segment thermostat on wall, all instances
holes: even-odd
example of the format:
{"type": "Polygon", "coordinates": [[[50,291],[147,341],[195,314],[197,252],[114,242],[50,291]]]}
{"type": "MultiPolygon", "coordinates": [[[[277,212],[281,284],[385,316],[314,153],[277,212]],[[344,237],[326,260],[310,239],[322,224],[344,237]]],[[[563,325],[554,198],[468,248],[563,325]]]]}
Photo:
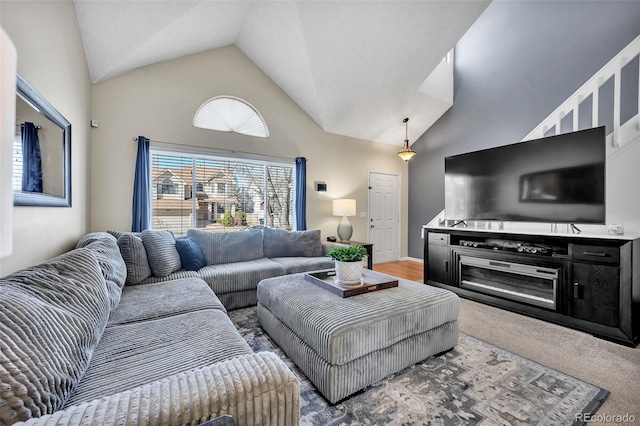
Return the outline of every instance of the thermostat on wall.
{"type": "Polygon", "coordinates": [[[324,182],[315,181],[315,190],[319,192],[326,192],[327,190],[327,184],[324,182]]]}

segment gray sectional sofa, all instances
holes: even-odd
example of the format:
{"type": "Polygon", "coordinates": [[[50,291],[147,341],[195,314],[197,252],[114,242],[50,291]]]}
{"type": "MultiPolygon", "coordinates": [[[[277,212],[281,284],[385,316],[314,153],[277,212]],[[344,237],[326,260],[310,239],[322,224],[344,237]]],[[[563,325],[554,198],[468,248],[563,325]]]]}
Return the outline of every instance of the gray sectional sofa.
{"type": "Polygon", "coordinates": [[[194,229],[187,230],[187,238],[196,243],[194,248],[181,258],[176,245],[181,239],[175,240],[169,231],[144,231],[139,234],[107,231],[116,237],[127,267],[127,285],[145,284],[181,278],[194,277],[201,278],[212,288],[227,310],[257,305],[257,284],[263,279],[308,271],[333,268],[335,263],[325,255],[334,244],[321,242],[320,230],[288,231],[266,227],[263,229],[255,229],[233,232],[210,232],[194,229]],[[201,264],[191,265],[189,260],[197,256],[203,256],[201,264]],[[202,251],[197,253],[192,250],[202,251]]]}
{"type": "MultiPolygon", "coordinates": [[[[147,231],[139,236],[121,232],[117,239],[108,233],[92,233],[82,238],[74,250],[0,279],[0,425],[21,422],[41,425],[102,424],[196,425],[226,413],[233,415],[237,424],[268,425],[294,425],[299,423],[299,384],[296,377],[275,354],[268,352],[253,353],[226,315],[226,309],[254,303],[257,282],[264,277],[326,266],[318,236],[311,238],[313,232],[284,234],[270,230],[244,231],[236,235],[206,234],[195,230],[189,232],[191,248],[203,250],[199,261],[208,263],[195,271],[185,270],[172,235],[162,231],[147,231]],[[226,308],[215,293],[216,289],[225,298],[226,308]],[[292,243],[299,248],[290,250],[292,243]]],[[[185,263],[191,268],[197,266],[185,257],[185,263]]]]}

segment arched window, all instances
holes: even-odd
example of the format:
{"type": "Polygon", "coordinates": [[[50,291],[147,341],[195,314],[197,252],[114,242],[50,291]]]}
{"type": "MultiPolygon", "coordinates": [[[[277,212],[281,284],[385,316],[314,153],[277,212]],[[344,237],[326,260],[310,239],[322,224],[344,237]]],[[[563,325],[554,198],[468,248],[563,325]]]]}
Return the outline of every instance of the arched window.
{"type": "Polygon", "coordinates": [[[176,186],[170,178],[165,178],[162,182],[161,186],[161,190],[160,193],[163,194],[177,194],[177,188],[176,186]]]}
{"type": "Polygon", "coordinates": [[[224,95],[212,98],[208,100],[199,107],[194,116],[193,125],[195,127],[213,130],[231,132],[252,136],[267,138],[269,137],[267,125],[258,110],[250,104],[242,99],[236,97],[224,95]]]}

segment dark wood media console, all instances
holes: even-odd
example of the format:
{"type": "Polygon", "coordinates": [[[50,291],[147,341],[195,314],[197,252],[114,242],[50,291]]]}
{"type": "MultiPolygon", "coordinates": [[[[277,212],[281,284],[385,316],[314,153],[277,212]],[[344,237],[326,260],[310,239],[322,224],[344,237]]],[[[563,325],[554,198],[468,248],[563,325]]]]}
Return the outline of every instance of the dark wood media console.
{"type": "Polygon", "coordinates": [[[608,340],[635,347],[640,341],[640,240],[625,237],[589,236],[560,234],[542,235],[462,228],[425,227],[424,250],[424,283],[448,289],[463,297],[583,331],[608,340]]]}

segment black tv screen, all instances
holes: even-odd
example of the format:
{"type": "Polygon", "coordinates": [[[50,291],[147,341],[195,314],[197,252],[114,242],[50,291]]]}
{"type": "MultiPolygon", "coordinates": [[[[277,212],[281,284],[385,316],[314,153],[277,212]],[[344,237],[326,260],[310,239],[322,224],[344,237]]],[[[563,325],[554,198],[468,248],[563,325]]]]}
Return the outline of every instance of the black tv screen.
{"type": "Polygon", "coordinates": [[[452,156],[445,158],[445,215],[448,220],[511,221],[563,223],[584,223],[605,224],[605,171],[606,147],[604,126],[499,147],[452,156]]]}

